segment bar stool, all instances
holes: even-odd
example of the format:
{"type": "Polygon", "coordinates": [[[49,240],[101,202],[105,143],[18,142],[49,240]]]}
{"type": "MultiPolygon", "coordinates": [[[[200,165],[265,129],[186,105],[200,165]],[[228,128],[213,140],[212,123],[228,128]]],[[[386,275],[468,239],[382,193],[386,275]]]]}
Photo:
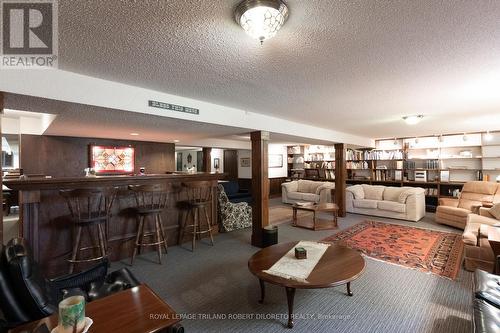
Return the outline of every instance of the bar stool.
{"type": "Polygon", "coordinates": [[[106,232],[112,205],[116,195],[116,189],[91,188],[93,189],[60,190],[60,195],[65,198],[70,212],[75,236],[72,249],[71,258],[67,261],[70,263],[69,274],[73,273],[75,264],[96,261],[104,259],[108,256],[107,249],[107,241],[106,232]],[[78,259],[81,251],[98,249],[101,254],[91,256],[85,259],[78,259]],[[82,235],[84,229],[88,231],[90,246],[82,247],[82,235]],[[97,233],[98,245],[94,245],[94,238],[93,233],[97,233]]]}
{"type": "Polygon", "coordinates": [[[214,245],[212,233],[212,228],[207,208],[212,205],[213,191],[214,187],[210,181],[194,181],[196,182],[183,183],[182,185],[187,194],[187,200],[179,202],[185,210],[184,219],[179,234],[179,244],[182,244],[185,231],[192,234],[192,250],[194,253],[196,238],[200,239],[200,235],[208,233],[212,246],[214,245]],[[202,227],[200,215],[200,211],[204,212],[205,226],[203,229],[202,227]],[[192,224],[188,224],[189,216],[190,214],[192,218],[192,224]]]}
{"type": "Polygon", "coordinates": [[[155,184],[153,185],[143,185],[129,186],[129,189],[134,192],[137,207],[138,225],[133,254],[131,260],[131,265],[132,265],[138,250],[145,246],[156,246],[158,255],[159,263],[162,264],[162,245],[167,253],[167,240],[164,232],[161,215],[162,211],[167,207],[169,195],[172,191],[171,187],[164,184],[155,184]],[[154,221],[154,231],[145,232],[145,225],[147,224],[148,216],[150,221],[154,221]],[[154,236],[155,240],[152,242],[147,243],[143,242],[143,237],[154,236]]]}

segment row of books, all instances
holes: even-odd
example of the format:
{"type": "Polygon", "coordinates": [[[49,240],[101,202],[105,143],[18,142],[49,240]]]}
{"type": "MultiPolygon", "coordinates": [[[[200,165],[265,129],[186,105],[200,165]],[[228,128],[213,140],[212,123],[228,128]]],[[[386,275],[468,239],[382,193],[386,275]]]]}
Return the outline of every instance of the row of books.
{"type": "Polygon", "coordinates": [[[399,179],[395,179],[396,177],[394,176],[396,176],[394,172],[390,170],[375,170],[374,175],[374,180],[377,181],[385,181],[400,180],[401,175],[399,172],[399,179]]]}
{"type": "Polygon", "coordinates": [[[384,161],[383,163],[379,162],[380,163],[377,163],[376,169],[402,169],[404,164],[403,165],[403,161],[384,161]]]}
{"type": "Polygon", "coordinates": [[[405,159],[406,154],[403,150],[399,150],[381,151],[380,150],[364,151],[350,149],[346,149],[346,160],[350,161],[371,160],[388,160],[405,159]]]}
{"type": "Polygon", "coordinates": [[[335,178],[335,174],[334,170],[326,170],[325,173],[325,178],[327,179],[334,180],[335,178]]]}
{"type": "Polygon", "coordinates": [[[346,163],[346,168],[349,169],[370,169],[368,162],[364,161],[349,161],[347,162],[346,163]]]}
{"type": "Polygon", "coordinates": [[[335,156],[333,153],[333,155],[329,153],[314,153],[312,154],[304,155],[304,159],[310,161],[322,161],[335,160],[335,156]]]}
{"type": "Polygon", "coordinates": [[[335,162],[333,161],[328,162],[324,161],[322,162],[316,162],[304,163],[304,168],[309,168],[328,169],[335,169],[335,162]]]}

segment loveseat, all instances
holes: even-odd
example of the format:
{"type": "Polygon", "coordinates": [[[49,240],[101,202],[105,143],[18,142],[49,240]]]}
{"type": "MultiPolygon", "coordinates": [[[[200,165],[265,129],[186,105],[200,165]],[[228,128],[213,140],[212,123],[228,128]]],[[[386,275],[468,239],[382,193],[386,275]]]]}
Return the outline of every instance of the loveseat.
{"type": "Polygon", "coordinates": [[[500,193],[498,184],[490,182],[480,181],[472,181],[464,184],[460,197],[456,199],[452,198],[443,198],[439,199],[439,204],[436,210],[435,220],[439,223],[449,225],[457,228],[464,229],[466,225],[468,215],[472,213],[478,213],[478,208],[484,204],[482,203],[490,203],[500,202],[500,193]]]}
{"type": "Polygon", "coordinates": [[[479,210],[479,214],[468,214],[465,228],[462,237],[464,245],[464,265],[466,270],[473,271],[477,269],[481,269],[490,272],[494,271],[495,259],[493,251],[488,240],[488,233],[490,228],[497,228],[497,224],[500,228],[500,207],[497,205],[491,208],[485,208],[481,207],[479,210]]]}
{"type": "Polygon", "coordinates": [[[386,217],[414,221],[418,221],[425,216],[425,193],[424,189],[416,187],[394,187],[386,186],[361,184],[363,185],[354,185],[346,188],[346,211],[350,213],[354,213],[386,217]]]}
{"type": "Polygon", "coordinates": [[[288,182],[282,184],[282,202],[285,203],[308,202],[321,203],[332,202],[331,194],[331,190],[335,188],[335,184],[332,182],[326,182],[306,180],[301,179],[288,182]]]}

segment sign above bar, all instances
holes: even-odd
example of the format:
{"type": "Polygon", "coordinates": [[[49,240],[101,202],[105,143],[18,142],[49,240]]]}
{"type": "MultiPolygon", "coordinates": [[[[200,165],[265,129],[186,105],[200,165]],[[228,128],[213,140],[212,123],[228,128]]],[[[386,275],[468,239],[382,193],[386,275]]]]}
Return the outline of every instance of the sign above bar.
{"type": "Polygon", "coordinates": [[[186,113],[199,115],[199,109],[188,107],[173,104],[156,101],[150,100],[149,99],[148,104],[151,108],[152,107],[169,110],[186,113]]]}

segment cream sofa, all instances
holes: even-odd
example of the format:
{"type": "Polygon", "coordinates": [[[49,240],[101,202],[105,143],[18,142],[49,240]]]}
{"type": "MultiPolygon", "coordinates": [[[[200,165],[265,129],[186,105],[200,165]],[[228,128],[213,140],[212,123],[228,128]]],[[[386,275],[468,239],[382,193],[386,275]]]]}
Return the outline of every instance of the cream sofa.
{"type": "Polygon", "coordinates": [[[490,209],[481,207],[479,210],[479,214],[468,214],[466,223],[462,238],[464,245],[464,265],[466,270],[470,271],[474,271],[477,269],[485,270],[489,272],[493,272],[495,261],[494,254],[488,240],[488,232],[489,228],[495,228],[500,225],[500,220],[497,219],[489,213],[490,209]]]}
{"type": "Polygon", "coordinates": [[[331,195],[331,190],[335,188],[335,184],[331,182],[326,182],[306,180],[300,180],[288,182],[282,184],[282,203],[308,202],[323,203],[332,202],[331,195]]]}
{"type": "Polygon", "coordinates": [[[415,187],[391,187],[387,186],[362,184],[351,186],[346,188],[346,211],[350,213],[354,213],[378,216],[413,221],[418,221],[425,216],[425,198],[424,189],[415,187]]]}

